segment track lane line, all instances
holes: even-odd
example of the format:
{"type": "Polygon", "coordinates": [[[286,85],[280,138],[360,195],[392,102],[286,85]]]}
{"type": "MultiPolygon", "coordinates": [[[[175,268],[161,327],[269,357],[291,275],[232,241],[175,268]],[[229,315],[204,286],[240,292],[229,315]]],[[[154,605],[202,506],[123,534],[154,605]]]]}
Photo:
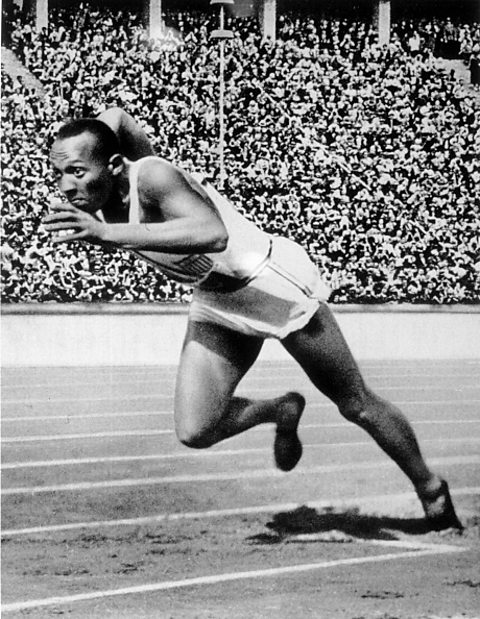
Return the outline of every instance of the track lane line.
{"type": "MultiPolygon", "coordinates": [[[[214,473],[191,475],[156,476],[148,478],[129,478],[92,482],[80,482],[39,486],[5,488],[1,489],[1,495],[6,496],[26,494],[40,494],[52,492],[61,492],[99,490],[114,488],[140,487],[154,485],[192,483],[271,478],[284,478],[286,474],[276,469],[256,469],[248,471],[240,471],[233,473],[214,473]]],[[[355,470],[363,470],[396,467],[395,463],[389,460],[376,460],[372,461],[357,462],[352,464],[323,465],[308,467],[297,467],[289,476],[305,474],[326,473],[355,470]]],[[[429,458],[428,462],[432,465],[455,465],[480,464],[480,456],[458,456],[429,458]]]]}
{"type": "MultiPolygon", "coordinates": [[[[86,402],[109,402],[154,399],[173,399],[173,394],[157,393],[149,394],[129,394],[121,396],[108,396],[65,398],[36,398],[2,399],[2,405],[11,405],[52,404],[86,402]]],[[[411,386],[406,387],[405,385],[395,386],[375,387],[376,392],[405,390],[409,392],[416,391],[424,391],[428,389],[431,392],[451,391],[474,390],[480,390],[480,384],[470,385],[458,385],[452,386],[444,386],[432,389],[431,385],[411,386]]],[[[245,390],[247,393],[264,393],[267,391],[278,391],[277,387],[263,387],[259,388],[250,388],[245,390]]],[[[307,393],[317,392],[316,388],[310,385],[303,390],[307,393]]],[[[244,392],[243,388],[239,388],[239,394],[244,392]]]]}
{"type": "MultiPolygon", "coordinates": [[[[209,459],[217,457],[227,457],[257,453],[268,453],[272,452],[272,447],[262,447],[258,448],[250,448],[219,450],[207,450],[184,452],[177,452],[166,454],[95,457],[51,460],[6,462],[1,464],[1,470],[15,470],[29,468],[45,468],[61,466],[77,466],[89,464],[153,461],[185,459],[209,459]]],[[[378,447],[373,440],[365,441],[326,442],[318,443],[303,443],[303,447],[307,449],[318,449],[346,447],[378,447]]],[[[423,439],[422,444],[442,443],[453,444],[480,443],[480,438],[469,437],[451,438],[423,439]]]]}
{"type": "MultiPolygon", "coordinates": [[[[21,368],[17,368],[13,377],[12,368],[3,368],[3,387],[28,388],[32,386],[39,386],[64,385],[73,380],[80,386],[87,384],[114,384],[118,381],[129,384],[133,382],[168,381],[174,382],[177,372],[177,366],[169,367],[157,367],[148,370],[133,368],[129,371],[112,373],[107,370],[102,372],[103,367],[98,368],[80,367],[77,372],[64,374],[54,371],[52,381],[42,376],[31,376],[26,380],[18,382],[18,375],[22,375],[21,368]],[[37,384],[31,381],[37,379],[37,384]],[[127,381],[130,377],[134,381],[127,381]]],[[[480,368],[480,362],[470,363],[464,360],[461,364],[449,366],[416,367],[409,364],[393,367],[382,365],[367,366],[360,364],[360,370],[366,379],[377,378],[400,378],[421,377],[431,378],[442,377],[460,380],[464,378],[475,378],[478,374],[474,371],[480,368]]],[[[293,363],[281,367],[270,364],[264,367],[257,365],[248,374],[245,380],[264,380],[281,372],[289,375],[306,379],[305,373],[299,366],[293,363]]],[[[63,368],[53,368],[58,371],[63,368]]]]}
{"type": "Polygon", "coordinates": [[[257,570],[209,575],[178,580],[160,582],[108,590],[31,600],[2,604],[1,610],[5,612],[31,609],[49,606],[61,605],[126,595],[150,593],[181,588],[204,586],[249,579],[274,577],[308,572],[342,566],[352,566],[411,558],[416,558],[440,554],[467,552],[469,549],[463,547],[434,544],[416,544],[400,542],[379,543],[375,540],[363,543],[367,544],[394,547],[401,549],[410,548],[406,550],[372,556],[355,557],[304,564],[300,564],[257,570]]]}
{"type": "MultiPolygon", "coordinates": [[[[166,513],[142,517],[111,520],[89,521],[40,526],[17,529],[6,529],[1,532],[2,537],[10,537],[35,534],[41,534],[82,529],[91,529],[103,527],[137,526],[185,520],[218,518],[290,511],[298,509],[299,503],[278,503],[274,504],[191,512],[182,512],[166,513]]],[[[354,497],[338,500],[332,500],[326,499],[306,502],[307,507],[314,509],[356,507],[371,508],[372,504],[382,505],[386,502],[402,502],[419,499],[414,491],[401,493],[378,495],[369,495],[361,497],[354,497]]],[[[451,488],[450,492],[452,496],[475,496],[480,495],[480,486],[451,488]]]]}
{"type": "MultiPolygon", "coordinates": [[[[100,380],[92,381],[77,381],[73,383],[68,380],[68,387],[108,386],[125,385],[136,385],[153,384],[158,385],[158,381],[165,381],[174,382],[175,377],[162,376],[126,381],[119,376],[118,381],[104,381],[100,380]]],[[[441,373],[427,374],[423,373],[419,375],[415,373],[397,374],[399,373],[387,374],[371,374],[365,373],[364,378],[369,381],[374,380],[412,378],[412,376],[420,378],[449,378],[455,381],[472,378],[473,379],[478,378],[478,374],[463,374],[459,377],[451,374],[441,373]]],[[[3,389],[28,389],[33,388],[38,389],[45,388],[49,388],[66,385],[66,380],[60,380],[41,383],[14,383],[3,385],[3,389]]],[[[265,381],[265,377],[256,375],[256,373],[252,375],[247,375],[244,380],[248,382],[265,381]]],[[[301,370],[294,376],[308,380],[301,370]]]]}
{"type": "MultiPolygon", "coordinates": [[[[44,435],[23,436],[1,437],[1,444],[12,444],[69,440],[109,438],[120,438],[134,436],[143,436],[172,435],[176,432],[172,429],[163,429],[159,430],[151,429],[144,430],[114,431],[109,432],[44,435]]],[[[480,416],[478,419],[430,420],[409,421],[413,426],[418,425],[434,425],[475,424],[480,423],[480,416]]],[[[343,422],[336,423],[304,424],[299,429],[332,428],[358,428],[353,423],[343,422]]],[[[264,425],[252,428],[252,432],[266,431],[264,425]]]]}
{"type": "Polygon", "coordinates": [[[34,415],[14,417],[2,417],[1,421],[5,423],[33,421],[64,420],[107,418],[137,417],[148,416],[158,416],[173,415],[173,410],[156,411],[139,411],[107,413],[79,414],[46,415],[34,415]]]}
{"type": "Polygon", "coordinates": [[[41,435],[26,437],[21,436],[9,437],[5,437],[1,439],[1,443],[4,444],[38,442],[58,441],[63,440],[93,439],[138,436],[146,436],[150,435],[154,436],[167,434],[170,435],[174,434],[174,431],[169,429],[159,430],[149,429],[151,430],[145,430],[117,431],[94,433],[82,433],[59,435],[41,435]]]}
{"type": "MultiPolygon", "coordinates": [[[[2,416],[1,421],[7,423],[18,421],[33,421],[56,420],[69,419],[67,420],[82,419],[102,418],[156,416],[172,415],[174,410],[153,410],[151,411],[132,411],[100,413],[74,414],[47,415],[9,416],[2,416]]],[[[404,401],[392,400],[392,403],[400,406],[413,405],[434,405],[439,406],[464,405],[471,405],[480,403],[480,399],[461,400],[406,400],[404,401]]],[[[307,402],[306,409],[329,408],[336,410],[336,405],[332,402],[307,402]]]]}

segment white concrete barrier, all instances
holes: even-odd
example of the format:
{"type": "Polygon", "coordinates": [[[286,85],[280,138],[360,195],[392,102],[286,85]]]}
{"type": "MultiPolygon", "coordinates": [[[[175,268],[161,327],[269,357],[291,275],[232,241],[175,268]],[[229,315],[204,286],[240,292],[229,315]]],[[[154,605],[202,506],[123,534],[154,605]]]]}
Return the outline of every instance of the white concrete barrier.
{"type": "MultiPolygon", "coordinates": [[[[55,366],[175,364],[179,357],[187,320],[187,307],[167,304],[143,305],[26,304],[22,305],[3,305],[2,310],[2,366],[55,366]]],[[[392,305],[358,306],[332,306],[339,324],[357,359],[417,359],[480,358],[480,306],[420,306],[392,305]]],[[[260,356],[264,360],[283,359],[289,357],[278,342],[268,340],[260,356]]]]}

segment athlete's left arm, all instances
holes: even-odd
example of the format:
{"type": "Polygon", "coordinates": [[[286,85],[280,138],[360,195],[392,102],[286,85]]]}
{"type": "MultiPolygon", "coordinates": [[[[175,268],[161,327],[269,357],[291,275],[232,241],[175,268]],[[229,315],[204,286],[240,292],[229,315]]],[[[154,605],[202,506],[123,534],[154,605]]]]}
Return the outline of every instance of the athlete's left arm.
{"type": "Polygon", "coordinates": [[[154,160],[144,164],[141,169],[138,181],[140,202],[148,205],[151,220],[147,223],[105,223],[69,204],[61,204],[54,208],[57,214],[55,218],[55,226],[48,226],[48,231],[73,230],[70,234],[56,238],[55,242],[65,242],[73,240],[82,240],[94,243],[119,246],[126,249],[160,251],[168,253],[211,253],[223,251],[226,247],[228,240],[228,234],[220,216],[208,197],[195,190],[180,171],[165,162],[154,160]]]}
{"type": "Polygon", "coordinates": [[[118,138],[122,154],[130,160],[135,161],[143,157],[154,155],[154,150],[147,135],[141,126],[129,114],[119,107],[114,107],[106,110],[96,117],[109,126],[114,132],[118,138]]]}

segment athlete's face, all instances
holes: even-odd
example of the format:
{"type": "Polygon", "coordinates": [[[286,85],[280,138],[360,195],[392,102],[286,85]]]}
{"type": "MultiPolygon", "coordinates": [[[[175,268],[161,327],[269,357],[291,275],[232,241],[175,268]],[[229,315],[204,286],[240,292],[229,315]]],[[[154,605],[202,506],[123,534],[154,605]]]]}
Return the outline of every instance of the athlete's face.
{"type": "Polygon", "coordinates": [[[54,170],[59,188],[61,192],[71,204],[84,211],[92,213],[100,209],[107,204],[113,193],[115,179],[111,172],[112,168],[107,161],[102,160],[95,152],[95,137],[88,133],[55,141],[50,154],[50,160],[54,170]]]}

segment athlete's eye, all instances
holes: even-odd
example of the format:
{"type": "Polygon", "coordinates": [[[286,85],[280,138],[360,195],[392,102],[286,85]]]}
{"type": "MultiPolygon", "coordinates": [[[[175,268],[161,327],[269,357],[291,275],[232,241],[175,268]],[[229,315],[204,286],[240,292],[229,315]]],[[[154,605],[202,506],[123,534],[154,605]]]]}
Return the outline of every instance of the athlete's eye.
{"type": "Polygon", "coordinates": [[[73,174],[76,178],[80,178],[84,175],[85,171],[83,169],[79,168],[75,168],[72,172],[73,174]]]}

